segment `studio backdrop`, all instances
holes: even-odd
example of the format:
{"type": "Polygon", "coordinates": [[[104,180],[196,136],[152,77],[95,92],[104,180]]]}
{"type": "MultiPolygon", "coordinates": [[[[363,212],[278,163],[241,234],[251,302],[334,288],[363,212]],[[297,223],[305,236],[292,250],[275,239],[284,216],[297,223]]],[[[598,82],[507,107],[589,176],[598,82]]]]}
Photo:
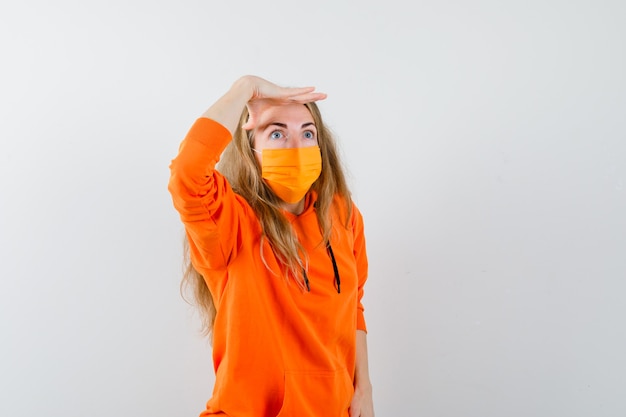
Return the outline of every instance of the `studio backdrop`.
{"type": "Polygon", "coordinates": [[[619,1],[398,1],[131,1],[86,2],[62,1],[3,2],[0,11],[0,416],[197,416],[212,393],[213,373],[209,340],[200,336],[198,316],[180,296],[183,228],[167,191],[169,165],[189,127],[240,75],[255,74],[285,86],[314,86],[329,96],[319,107],[338,140],[355,201],[364,215],[370,270],[364,299],[376,415],[411,417],[573,417],[626,416],[626,302],[626,3],[619,1]]]}

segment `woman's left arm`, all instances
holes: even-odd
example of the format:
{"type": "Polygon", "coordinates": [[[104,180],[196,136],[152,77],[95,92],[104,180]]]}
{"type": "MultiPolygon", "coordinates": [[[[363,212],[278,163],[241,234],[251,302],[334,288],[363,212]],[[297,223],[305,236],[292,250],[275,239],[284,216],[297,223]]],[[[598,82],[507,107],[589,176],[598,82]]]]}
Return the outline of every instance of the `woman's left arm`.
{"type": "Polygon", "coordinates": [[[366,332],[362,330],[356,330],[356,364],[354,386],[354,395],[350,407],[350,417],[374,417],[374,413],[372,387],[369,375],[368,364],[367,341],[366,332]]]}

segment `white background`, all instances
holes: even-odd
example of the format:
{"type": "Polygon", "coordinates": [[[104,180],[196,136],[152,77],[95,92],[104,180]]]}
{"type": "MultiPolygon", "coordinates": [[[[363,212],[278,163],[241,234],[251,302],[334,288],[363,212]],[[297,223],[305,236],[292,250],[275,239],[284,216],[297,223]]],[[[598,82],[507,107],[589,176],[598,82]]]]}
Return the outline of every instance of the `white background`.
{"type": "Polygon", "coordinates": [[[314,85],[330,95],[320,106],[341,144],[355,198],[365,217],[371,267],[365,302],[369,331],[370,364],[377,416],[626,416],[626,4],[622,1],[270,1],[112,1],[2,2],[0,13],[0,416],[196,416],[210,395],[213,379],[209,344],[198,335],[198,319],[179,295],[182,228],[167,191],[168,166],[191,123],[242,74],[253,73],[287,86],[314,85]]]}

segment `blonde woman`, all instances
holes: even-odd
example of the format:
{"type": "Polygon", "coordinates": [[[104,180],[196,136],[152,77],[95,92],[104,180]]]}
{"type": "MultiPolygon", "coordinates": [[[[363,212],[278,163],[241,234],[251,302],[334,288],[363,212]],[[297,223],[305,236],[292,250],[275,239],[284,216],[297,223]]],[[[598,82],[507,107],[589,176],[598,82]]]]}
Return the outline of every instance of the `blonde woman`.
{"type": "Polygon", "coordinates": [[[171,165],[170,193],[185,227],[188,268],[182,282],[191,286],[203,315],[206,333],[211,334],[216,378],[213,394],[200,416],[263,417],[370,417],[374,415],[367,356],[366,329],[361,300],[367,275],[367,261],[362,216],[351,199],[333,139],[323,123],[316,102],[327,97],[313,88],[284,88],[258,77],[246,76],[236,81],[192,126],[171,165]]]}

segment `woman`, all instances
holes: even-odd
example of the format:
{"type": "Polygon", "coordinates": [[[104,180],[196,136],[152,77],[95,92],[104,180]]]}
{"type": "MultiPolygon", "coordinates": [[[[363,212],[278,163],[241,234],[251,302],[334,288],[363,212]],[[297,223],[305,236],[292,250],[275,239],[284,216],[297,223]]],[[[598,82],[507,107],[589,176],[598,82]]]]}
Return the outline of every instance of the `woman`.
{"type": "Polygon", "coordinates": [[[172,161],[169,189],[185,226],[190,264],[186,277],[195,287],[196,300],[204,313],[206,332],[212,332],[213,356],[216,378],[213,394],[201,416],[264,417],[342,417],[373,416],[372,392],[367,363],[366,330],[361,299],[367,274],[367,263],[362,217],[352,202],[331,135],[323,124],[315,102],[327,96],[310,88],[284,88],[253,75],[241,78],[196,121],[181,144],[178,156],[172,161]]]}

